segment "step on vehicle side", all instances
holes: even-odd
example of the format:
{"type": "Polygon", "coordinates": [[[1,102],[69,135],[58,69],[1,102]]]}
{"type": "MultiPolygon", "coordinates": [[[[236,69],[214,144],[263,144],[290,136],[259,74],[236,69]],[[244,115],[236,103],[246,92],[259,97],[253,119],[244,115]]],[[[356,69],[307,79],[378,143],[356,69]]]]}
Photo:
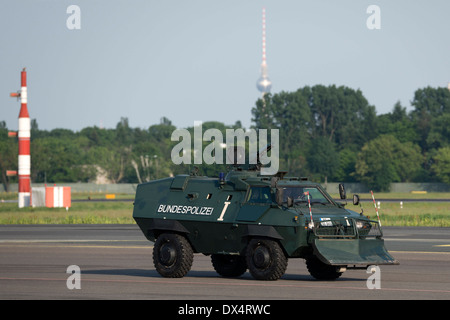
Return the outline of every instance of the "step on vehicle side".
{"type": "MultiPolygon", "coordinates": [[[[347,269],[366,268],[370,265],[399,264],[385,248],[380,224],[359,213],[346,209],[345,204],[337,202],[317,183],[295,177],[286,177],[284,171],[272,176],[260,175],[259,165],[235,166],[225,177],[221,174],[218,178],[192,175],[181,175],[149,182],[138,185],[134,204],[133,217],[147,239],[154,242],[153,255],[154,266],[161,276],[179,278],[187,274],[192,267],[194,252],[210,255],[214,269],[223,277],[238,277],[248,270],[256,280],[276,280],[283,276],[290,258],[302,258],[306,260],[307,269],[314,278],[322,280],[335,280],[347,269]]],[[[340,184],[341,199],[345,199],[345,188],[340,184]]],[[[357,205],[360,198],[355,194],[352,201],[357,205]]]]}

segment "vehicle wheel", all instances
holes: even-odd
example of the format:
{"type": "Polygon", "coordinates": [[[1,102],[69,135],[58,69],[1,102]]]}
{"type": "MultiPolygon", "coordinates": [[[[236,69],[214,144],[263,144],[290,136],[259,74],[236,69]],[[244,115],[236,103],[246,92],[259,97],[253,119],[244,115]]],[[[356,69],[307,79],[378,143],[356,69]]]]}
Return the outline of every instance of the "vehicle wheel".
{"type": "Polygon", "coordinates": [[[212,264],[217,273],[224,277],[238,277],[247,271],[247,266],[245,261],[245,257],[236,255],[212,254],[211,258],[212,264]]]}
{"type": "Polygon", "coordinates": [[[268,239],[252,239],[247,246],[246,257],[246,261],[250,272],[255,279],[262,280],[277,280],[285,273],[288,261],[278,242],[268,239]]]}
{"type": "Polygon", "coordinates": [[[176,278],[181,278],[190,270],[193,262],[193,249],[185,237],[177,234],[167,233],[163,233],[156,240],[153,250],[153,259],[154,265],[158,273],[163,277],[176,278]]]}
{"type": "Polygon", "coordinates": [[[336,266],[328,265],[324,263],[314,256],[312,256],[306,260],[306,265],[309,272],[312,276],[318,280],[335,280],[341,276],[343,272],[339,272],[340,267],[336,266]]]}

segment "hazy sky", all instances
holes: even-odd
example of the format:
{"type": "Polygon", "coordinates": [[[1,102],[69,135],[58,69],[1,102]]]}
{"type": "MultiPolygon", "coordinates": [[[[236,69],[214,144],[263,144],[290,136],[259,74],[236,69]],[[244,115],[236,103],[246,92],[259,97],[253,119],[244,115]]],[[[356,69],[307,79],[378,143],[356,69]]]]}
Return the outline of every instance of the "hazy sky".
{"type": "Polygon", "coordinates": [[[40,129],[68,128],[77,131],[89,126],[115,127],[121,117],[128,117],[130,126],[145,128],[158,123],[164,115],[178,127],[193,126],[194,121],[219,121],[232,125],[239,119],[246,128],[251,125],[251,109],[260,95],[255,86],[259,76],[261,59],[261,7],[266,6],[268,74],[273,83],[272,92],[293,91],[306,85],[333,84],[359,89],[380,114],[390,112],[398,99],[409,110],[415,89],[427,87],[446,87],[450,79],[450,0],[349,0],[343,1],[257,0],[132,0],[128,1],[96,0],[77,1],[49,0],[1,0],[0,7],[0,120],[5,120],[9,129],[16,130],[20,104],[8,94],[20,90],[20,70],[26,66],[28,73],[28,105],[30,117],[36,119],[40,129]],[[371,4],[380,7],[381,29],[370,30],[365,23],[372,14],[365,12],[371,4]],[[78,5],[81,11],[79,29],[70,30],[65,23],[73,17],[66,9],[71,5],[78,5]]]}

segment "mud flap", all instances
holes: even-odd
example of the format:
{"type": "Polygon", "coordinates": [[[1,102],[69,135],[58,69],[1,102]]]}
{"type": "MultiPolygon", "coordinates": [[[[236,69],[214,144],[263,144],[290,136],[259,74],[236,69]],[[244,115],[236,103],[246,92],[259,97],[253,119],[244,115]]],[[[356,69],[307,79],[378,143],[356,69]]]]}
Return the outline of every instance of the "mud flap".
{"type": "Polygon", "coordinates": [[[359,265],[359,266],[395,264],[399,264],[399,262],[390,255],[384,245],[384,240],[375,238],[373,239],[322,239],[318,238],[313,241],[314,254],[323,262],[330,265],[359,265]]]}

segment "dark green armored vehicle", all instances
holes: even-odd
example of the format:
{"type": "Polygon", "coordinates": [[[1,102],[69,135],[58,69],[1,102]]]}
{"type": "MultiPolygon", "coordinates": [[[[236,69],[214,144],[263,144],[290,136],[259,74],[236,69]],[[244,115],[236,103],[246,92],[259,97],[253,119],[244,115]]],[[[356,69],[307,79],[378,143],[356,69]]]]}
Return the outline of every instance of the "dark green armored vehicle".
{"type": "MultiPolygon", "coordinates": [[[[281,277],[285,272],[289,258],[303,258],[311,275],[317,279],[330,280],[337,279],[346,269],[365,268],[370,265],[399,264],[385,249],[382,231],[378,222],[370,220],[362,214],[345,209],[344,204],[335,201],[319,184],[295,177],[285,177],[285,173],[279,173],[274,176],[261,176],[259,170],[245,170],[237,166],[225,176],[221,174],[218,178],[190,175],[180,175],[138,185],[134,205],[133,217],[148,240],[154,241],[153,259],[156,270],[164,277],[183,277],[191,268],[194,253],[210,254],[214,269],[223,277],[237,277],[249,270],[254,279],[275,280],[281,277]]],[[[340,185],[341,199],[345,199],[345,189],[340,185]]],[[[353,201],[356,205],[359,199],[355,194],[353,201]]]]}

